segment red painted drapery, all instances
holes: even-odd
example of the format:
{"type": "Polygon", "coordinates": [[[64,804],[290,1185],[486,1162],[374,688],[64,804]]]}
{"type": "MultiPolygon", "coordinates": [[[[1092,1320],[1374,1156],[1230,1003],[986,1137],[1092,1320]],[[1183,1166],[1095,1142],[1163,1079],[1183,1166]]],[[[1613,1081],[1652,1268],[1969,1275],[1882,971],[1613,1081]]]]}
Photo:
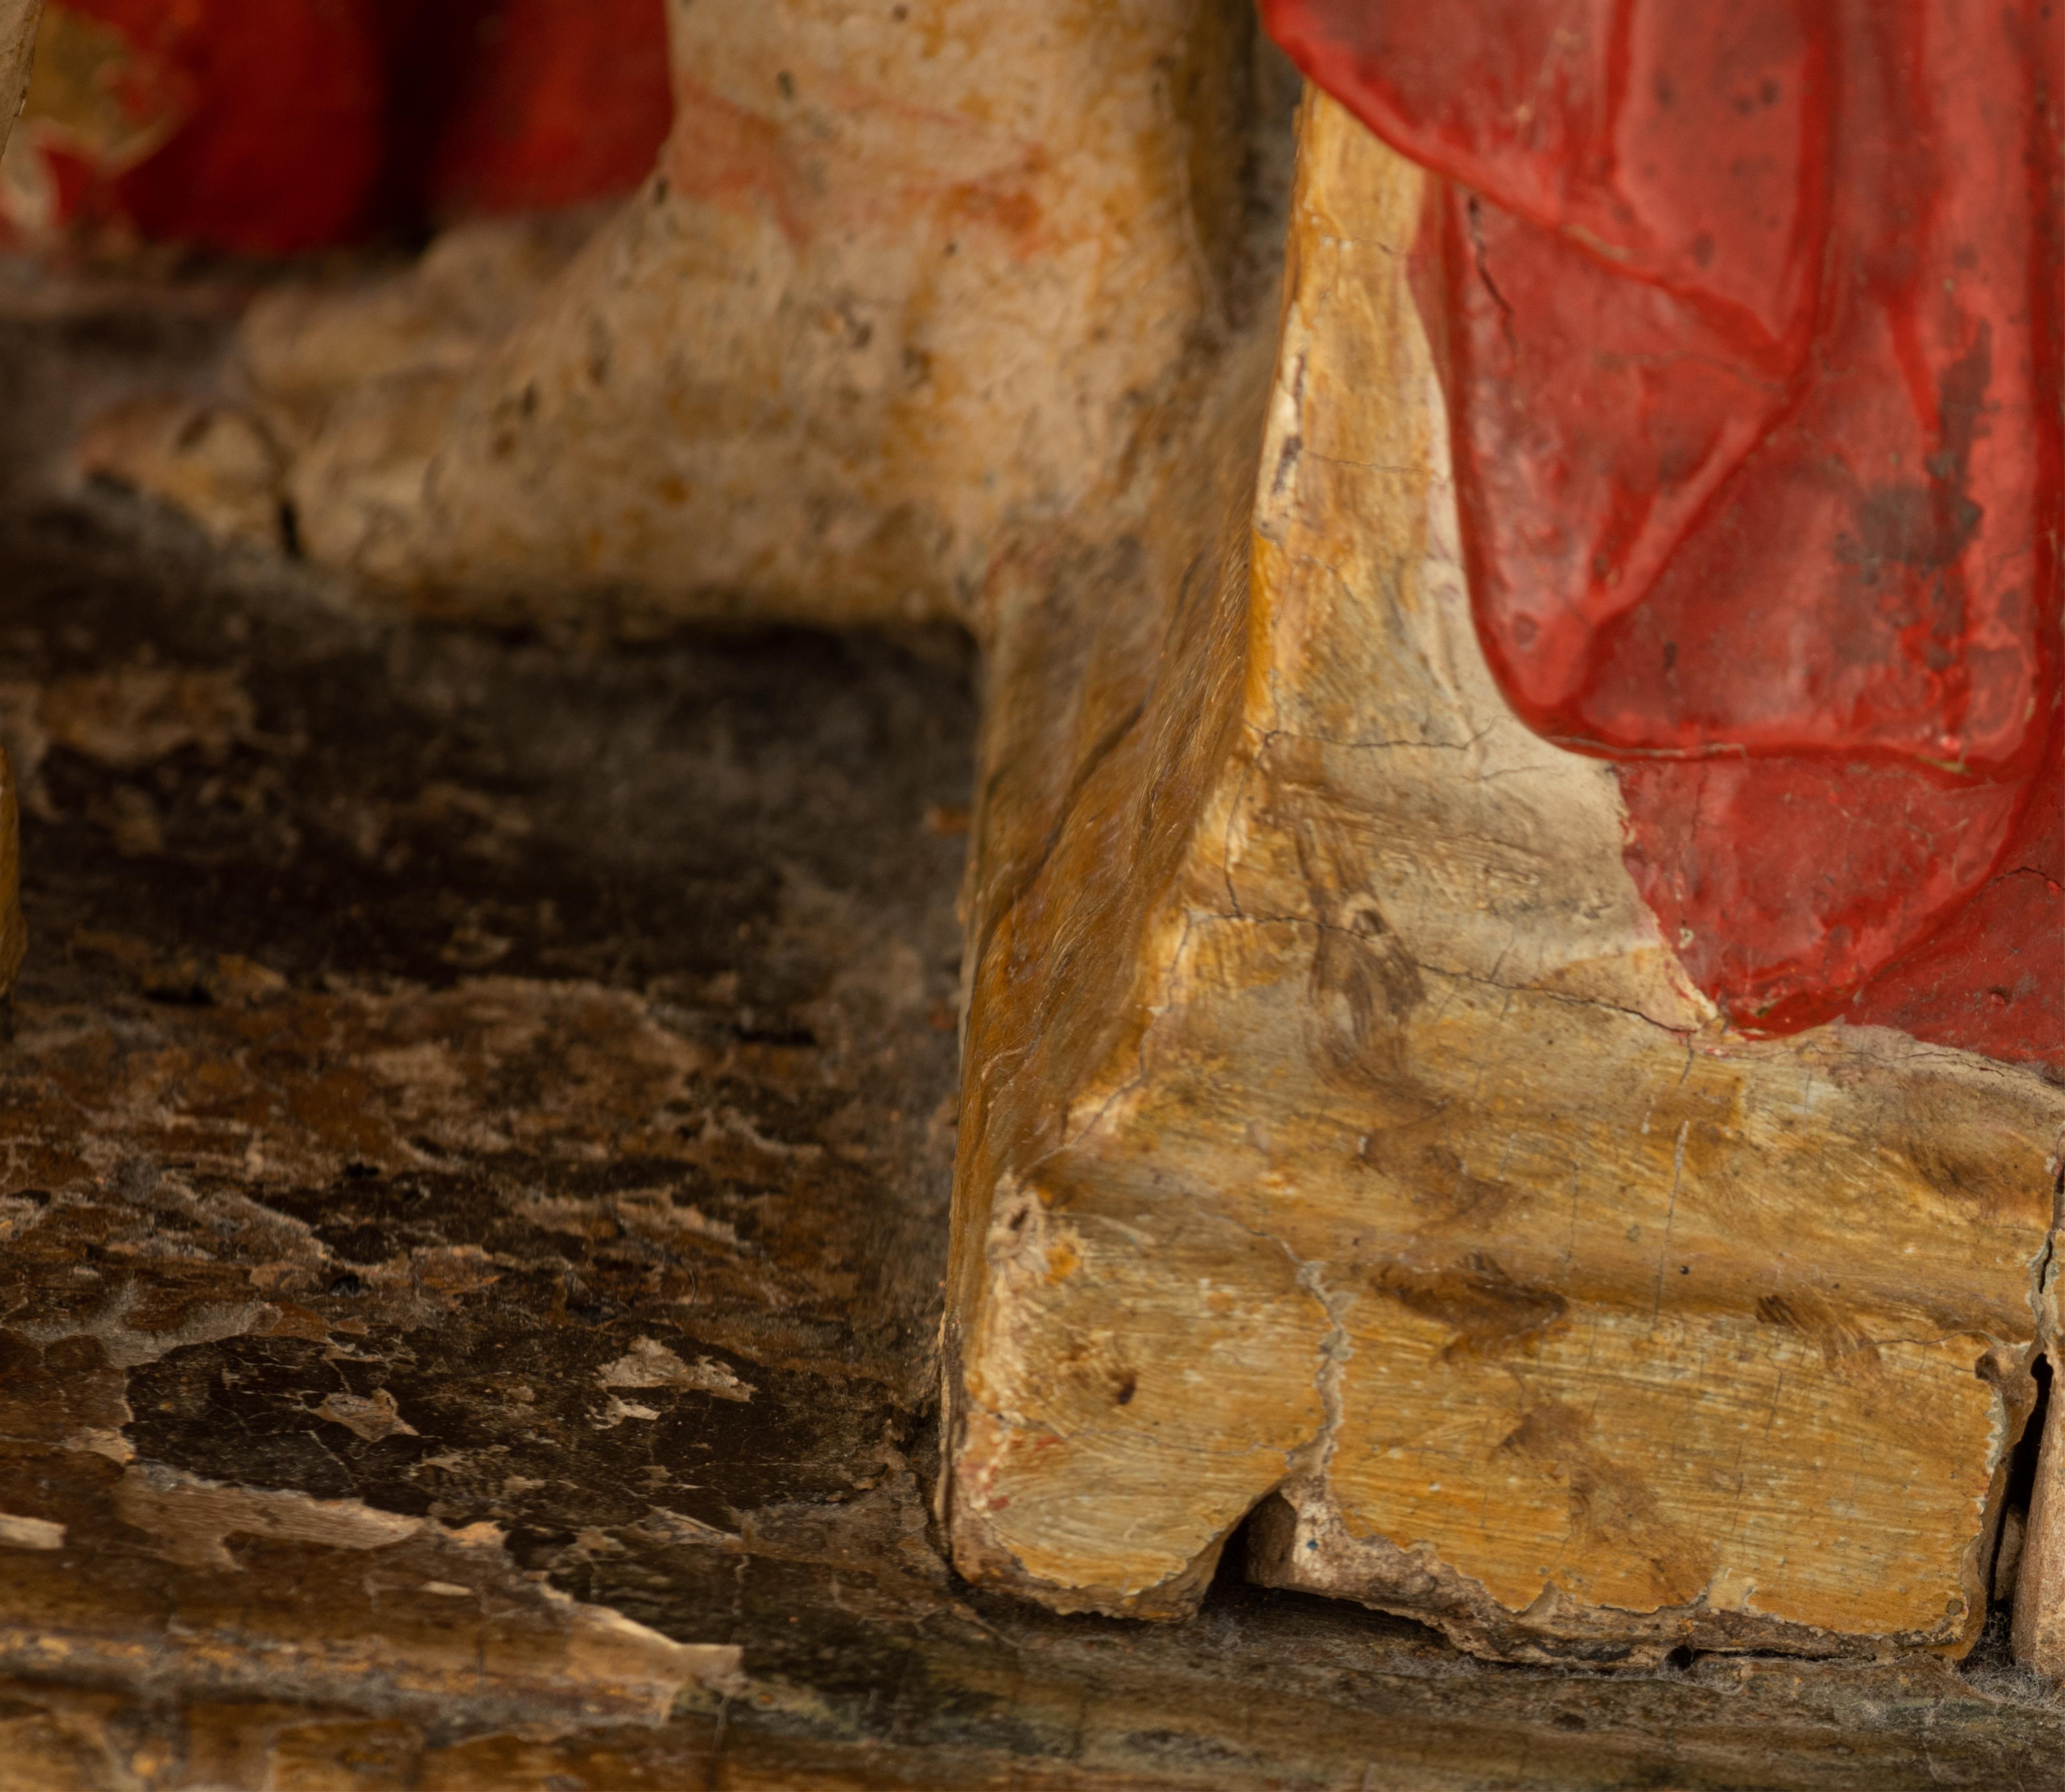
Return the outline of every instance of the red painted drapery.
{"type": "Polygon", "coordinates": [[[1630,817],[1628,865],[1691,973],[1740,1027],[1775,1034],[1841,1015],[2012,1059],[2065,1064],[2065,779],[2060,773],[2061,333],[2065,332],[2060,150],[2065,6],[2043,0],[1263,0],[1269,27],[1305,71],[1400,151],[1435,172],[1414,276],[1446,393],[1473,612],[1488,661],[1517,712],[1546,737],[1617,761],[1630,817]]]}
{"type": "Polygon", "coordinates": [[[123,226],[145,239],[258,255],[290,254],[461,216],[565,205],[628,192],[653,169],[672,116],[664,0],[48,0],[29,105],[9,155],[19,181],[24,157],[34,160],[34,204],[0,192],[17,228],[123,226]]]}

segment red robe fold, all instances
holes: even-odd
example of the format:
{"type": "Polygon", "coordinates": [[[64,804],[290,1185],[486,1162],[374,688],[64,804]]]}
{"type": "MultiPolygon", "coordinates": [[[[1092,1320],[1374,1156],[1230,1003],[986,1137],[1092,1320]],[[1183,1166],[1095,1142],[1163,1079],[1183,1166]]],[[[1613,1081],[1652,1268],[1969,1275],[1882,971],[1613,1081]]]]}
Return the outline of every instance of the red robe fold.
{"type": "Polygon", "coordinates": [[[49,0],[44,22],[43,72],[12,157],[41,156],[55,199],[39,228],[123,222],[143,238],[261,256],[293,254],[461,216],[568,205],[629,192],[653,169],[672,115],[663,0],[49,0]],[[38,114],[38,100],[61,103],[56,114],[38,114]]]}
{"type": "Polygon", "coordinates": [[[1446,392],[1473,605],[1486,659],[1515,710],[1546,737],[1618,761],[1631,819],[1629,866],[1695,980],[1746,1030],[1787,1032],[1841,1014],[2014,1059],[2065,1063],[2065,846],[2060,834],[2061,276],[2060,86],[2065,86],[2065,6],[2026,0],[1263,0],[1269,27],[1303,69],[1392,145],[1435,173],[1414,277],[1446,392]]]}

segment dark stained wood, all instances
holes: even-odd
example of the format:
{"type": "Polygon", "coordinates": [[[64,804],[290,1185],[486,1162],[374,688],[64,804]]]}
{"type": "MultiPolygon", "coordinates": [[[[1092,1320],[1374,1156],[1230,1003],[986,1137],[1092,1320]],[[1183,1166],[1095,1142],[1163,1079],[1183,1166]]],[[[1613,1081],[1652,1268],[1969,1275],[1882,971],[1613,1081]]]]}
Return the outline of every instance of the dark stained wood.
{"type": "Polygon", "coordinates": [[[953,1121],[961,812],[971,777],[971,667],[956,643],[775,636],[601,649],[572,639],[491,638],[350,620],[294,571],[261,571],[146,514],[97,501],[6,520],[0,693],[22,776],[30,952],[0,1072],[0,1784],[65,1792],[836,1787],[2034,1787],[2065,1782],[2065,1722],[1993,1638],[1962,1668],[1681,1659],[1621,1676],[1482,1667],[1417,1626],[1339,1603],[1220,1582],[1185,1626],[1057,1617],[956,1580],[933,1523],[936,1354],[953,1121]]]}

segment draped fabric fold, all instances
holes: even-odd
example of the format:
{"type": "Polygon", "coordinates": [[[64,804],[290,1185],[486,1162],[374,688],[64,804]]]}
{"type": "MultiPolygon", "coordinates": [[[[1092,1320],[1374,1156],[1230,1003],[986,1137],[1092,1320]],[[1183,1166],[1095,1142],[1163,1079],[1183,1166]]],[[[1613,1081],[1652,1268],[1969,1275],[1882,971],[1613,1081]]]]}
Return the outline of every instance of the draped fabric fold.
{"type": "MultiPolygon", "coordinates": [[[[2059,671],[2060,83],[2065,83],[2065,9],[2023,0],[1263,0],[1270,28],[1306,72],[1395,147],[1434,172],[1414,276],[1445,388],[1473,610],[1488,661],[1517,712],[1548,738],[1622,762],[1634,873],[1695,977],[1744,1028],[1784,1032],[1882,1001],[1868,992],[2056,830],[2059,671]]],[[[2010,1057],[2059,1054],[2065,1015],[2027,956],[2041,938],[1999,940],[1998,963],[1968,967],[2019,1011],[1915,1023],[2010,1057]]]]}

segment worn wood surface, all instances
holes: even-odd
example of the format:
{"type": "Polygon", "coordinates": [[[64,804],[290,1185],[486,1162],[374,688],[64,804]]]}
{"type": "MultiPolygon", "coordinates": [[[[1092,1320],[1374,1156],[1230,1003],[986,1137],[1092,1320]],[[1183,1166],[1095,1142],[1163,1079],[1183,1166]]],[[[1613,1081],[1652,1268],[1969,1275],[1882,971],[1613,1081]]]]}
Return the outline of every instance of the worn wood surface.
{"type": "Polygon", "coordinates": [[[228,376],[213,394],[111,418],[83,447],[84,463],[190,509],[224,531],[280,541],[284,503],[300,551],[377,583],[420,611],[483,619],[606,613],[634,628],[684,617],[786,617],[836,625],[979,617],[992,571],[1015,546],[1091,515],[1125,474],[1202,348],[1271,291],[1295,75],[1264,42],[1246,0],[1055,0],[1031,7],[931,0],[871,8],[785,0],[772,5],[669,6],[677,110],[672,139],[637,197],[605,216],[568,220],[543,244],[534,220],[463,225],[416,264],[296,282],[255,305],[228,376]]]}
{"type": "Polygon", "coordinates": [[[1036,608],[1004,629],[973,878],[973,975],[950,1316],[952,1522],[963,1570],[1075,1608],[1178,1615],[1190,1609],[1237,1525],[1259,1577],[1424,1616],[1471,1648],[1528,1658],[1656,1661],[1674,1649],[1962,1652],[1980,1633],[2010,1457],[2027,1414],[2065,1094],[2036,1074],[1874,1028],[1832,1026],[1777,1042],[1732,1035],[1683,978],[1627,875],[1614,773],[1533,736],[1497,696],[1468,620],[1437,389],[1404,274],[1422,177],[1323,99],[1305,112],[1283,323],[1252,509],[1242,485],[1232,539],[1205,507],[1167,506],[1190,544],[1142,559],[1143,615],[1117,619],[1093,579],[1061,568],[1051,599],[1094,637],[1073,662],[1046,649],[1058,628],[1036,608]]]}
{"type": "MultiPolygon", "coordinates": [[[[10,127],[20,110],[30,78],[34,47],[43,0],[7,0],[0,7],[0,115],[10,127]]],[[[0,142],[4,142],[6,130],[0,127],[0,142]]]]}
{"type": "MultiPolygon", "coordinates": [[[[1182,1626],[1057,1614],[958,1578],[937,1525],[936,1372],[960,931],[954,917],[974,704],[964,649],[782,635],[604,648],[590,636],[482,637],[362,620],[347,587],[213,545],[127,505],[40,502],[44,463],[87,399],[205,361],[222,325],[215,299],[107,289],[10,302],[0,357],[11,431],[0,436],[0,732],[22,773],[30,946],[0,1069],[0,1770],[37,1792],[280,1792],[285,1788],[973,1787],[2039,1787],[2065,1782],[2065,1710],[2009,1658],[2000,1611],[1962,1662],[1627,1654],[1619,1666],[1488,1667],[1416,1623],[1220,1574],[1182,1626]]],[[[1000,581],[972,912],[1028,950],[1048,858],[1129,871],[1134,841],[1179,837],[1226,737],[1195,729],[1190,667],[1221,668],[1245,529],[1227,530],[1253,451],[1210,449],[1262,424],[1271,343],[1196,373],[1189,398],[1229,420],[1195,462],[1176,410],[1116,539],[1057,536],[1000,581]],[[1148,753],[1161,766],[1088,837],[1064,827],[1148,753]],[[1188,597],[1166,615],[1121,602],[1147,575],[1188,597]],[[1024,674],[1037,651],[1066,672],[1044,690],[1024,674]]],[[[1086,1059],[1154,893],[1078,911],[1039,1057],[1086,1059]]],[[[993,1060],[969,1110],[986,1128],[1026,1092],[993,1060]]],[[[1072,1370],[1118,1398],[1114,1326],[1072,1370]]]]}
{"type": "MultiPolygon", "coordinates": [[[[279,1792],[285,1787],[621,1792],[633,1787],[2037,1787],[2064,1782],[2065,1717],[1994,1634],[1963,1665],[1683,1658],[1616,1673],[1482,1666],[1416,1624],[1222,1577],[1182,1627],[1057,1615],[957,1579],[932,1521],[935,1358],[954,1088],[955,895],[973,726],[964,660],[798,636],[608,649],[355,622],[327,586],[295,579],[117,507],[10,512],[1,532],[0,729],[22,765],[30,950],[1,1059],[0,1766],[37,1792],[279,1792]]],[[[15,329],[5,352],[111,357],[148,332],[15,329]]]]}

